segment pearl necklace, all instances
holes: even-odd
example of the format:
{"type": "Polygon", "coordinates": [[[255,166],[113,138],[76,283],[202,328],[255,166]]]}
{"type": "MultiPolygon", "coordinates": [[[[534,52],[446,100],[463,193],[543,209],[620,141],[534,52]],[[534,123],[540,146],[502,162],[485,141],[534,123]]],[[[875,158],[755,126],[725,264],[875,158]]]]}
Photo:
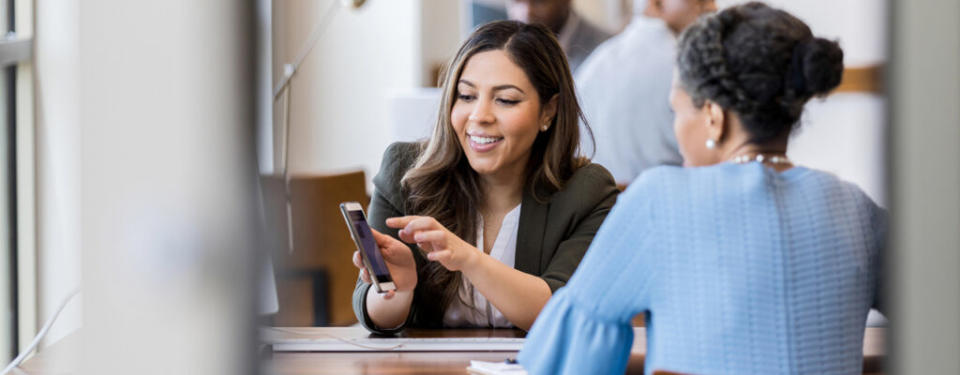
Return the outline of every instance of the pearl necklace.
{"type": "Polygon", "coordinates": [[[772,164],[791,164],[792,162],[785,156],[774,155],[770,156],[765,155],[759,152],[756,156],[752,157],[749,155],[742,155],[736,156],[730,159],[730,161],[737,164],[741,164],[753,161],[764,163],[764,162],[772,164]]]}

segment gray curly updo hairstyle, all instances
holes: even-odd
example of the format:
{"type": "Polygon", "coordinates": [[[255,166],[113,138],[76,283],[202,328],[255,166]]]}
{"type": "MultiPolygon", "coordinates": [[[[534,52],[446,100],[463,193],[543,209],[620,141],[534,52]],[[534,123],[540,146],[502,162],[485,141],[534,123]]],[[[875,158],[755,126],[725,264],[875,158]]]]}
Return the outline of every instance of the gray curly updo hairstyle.
{"type": "Polygon", "coordinates": [[[696,106],[701,107],[707,99],[736,113],[755,143],[762,143],[789,134],[797,124],[805,104],[811,97],[826,95],[840,83],[843,70],[843,52],[836,42],[814,37],[810,29],[805,23],[786,12],[758,2],[752,2],[726,9],[718,13],[703,17],[686,29],[679,38],[677,63],[681,85],[688,92],[696,106]]]}

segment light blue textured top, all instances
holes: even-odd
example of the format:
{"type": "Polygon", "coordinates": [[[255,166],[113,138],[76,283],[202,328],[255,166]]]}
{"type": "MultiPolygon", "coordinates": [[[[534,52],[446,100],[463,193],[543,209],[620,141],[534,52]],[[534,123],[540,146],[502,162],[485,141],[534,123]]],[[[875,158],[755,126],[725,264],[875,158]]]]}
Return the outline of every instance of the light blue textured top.
{"type": "Polygon", "coordinates": [[[645,172],[621,195],[567,286],[556,292],[533,325],[518,361],[532,374],[622,374],[626,367],[633,338],[630,318],[645,312],[647,331],[646,374],[659,370],[696,374],[733,374],[862,373],[862,346],[867,310],[876,305],[879,258],[886,231],[886,213],[855,186],[826,173],[797,166],[779,173],[758,163],[737,164],[727,163],[701,168],[659,167],[645,172]]]}

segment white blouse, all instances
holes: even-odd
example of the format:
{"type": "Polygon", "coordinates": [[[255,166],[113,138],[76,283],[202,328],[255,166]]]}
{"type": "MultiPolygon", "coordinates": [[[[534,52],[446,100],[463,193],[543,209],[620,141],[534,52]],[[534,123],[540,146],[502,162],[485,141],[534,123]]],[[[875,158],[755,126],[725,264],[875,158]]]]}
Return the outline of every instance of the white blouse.
{"type": "MultiPolygon", "coordinates": [[[[443,322],[444,326],[451,327],[493,327],[500,328],[514,326],[483,295],[476,290],[467,278],[463,276],[459,291],[459,296],[452,301],[445,311],[443,322]],[[473,306],[464,304],[463,300],[473,306]]],[[[512,268],[514,267],[520,208],[520,204],[504,216],[501,226],[496,239],[489,254],[494,259],[512,268]]],[[[483,222],[481,217],[479,222],[476,248],[481,252],[484,244],[483,231],[483,222]]]]}

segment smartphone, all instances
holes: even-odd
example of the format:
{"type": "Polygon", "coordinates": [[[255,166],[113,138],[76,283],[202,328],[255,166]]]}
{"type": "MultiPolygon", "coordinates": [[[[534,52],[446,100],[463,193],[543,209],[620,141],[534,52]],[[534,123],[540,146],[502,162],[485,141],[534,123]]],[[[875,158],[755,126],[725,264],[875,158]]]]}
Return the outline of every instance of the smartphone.
{"type": "Polygon", "coordinates": [[[371,230],[366,219],[362,206],[357,202],[345,202],[340,204],[340,208],[347,225],[352,238],[359,250],[361,257],[375,288],[378,293],[385,293],[392,290],[397,290],[371,230]]]}

